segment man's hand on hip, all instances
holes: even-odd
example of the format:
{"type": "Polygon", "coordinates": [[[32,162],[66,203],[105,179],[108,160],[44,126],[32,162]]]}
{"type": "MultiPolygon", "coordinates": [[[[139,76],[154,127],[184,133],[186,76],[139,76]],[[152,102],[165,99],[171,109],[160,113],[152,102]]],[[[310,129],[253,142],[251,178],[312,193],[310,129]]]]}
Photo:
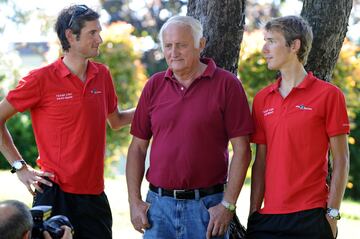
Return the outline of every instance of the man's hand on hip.
{"type": "Polygon", "coordinates": [[[55,176],[52,173],[46,172],[41,171],[33,169],[30,165],[26,165],[24,168],[16,172],[17,175],[19,179],[27,188],[29,192],[33,195],[35,195],[35,190],[42,193],[43,191],[40,186],[40,184],[44,184],[50,186],[51,188],[52,184],[49,180],[48,180],[43,177],[47,177],[51,178],[55,176]]]}

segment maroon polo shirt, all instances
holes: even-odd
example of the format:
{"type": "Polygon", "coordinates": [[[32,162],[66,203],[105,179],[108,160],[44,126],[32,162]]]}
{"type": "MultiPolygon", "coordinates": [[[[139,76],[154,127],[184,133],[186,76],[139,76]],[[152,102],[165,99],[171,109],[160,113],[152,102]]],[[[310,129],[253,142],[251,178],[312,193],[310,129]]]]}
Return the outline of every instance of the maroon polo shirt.
{"type": "Polygon", "coordinates": [[[131,134],[146,141],[152,139],[150,155],[150,165],[146,176],[148,181],[156,186],[169,189],[190,189],[207,187],[226,182],[228,166],[228,143],[231,138],[248,135],[253,132],[253,128],[247,98],[240,82],[235,75],[216,66],[212,59],[201,59],[207,66],[205,72],[186,89],[175,78],[170,68],[165,72],[161,72],[152,76],[145,86],[138,104],[131,128],[131,134]]]}

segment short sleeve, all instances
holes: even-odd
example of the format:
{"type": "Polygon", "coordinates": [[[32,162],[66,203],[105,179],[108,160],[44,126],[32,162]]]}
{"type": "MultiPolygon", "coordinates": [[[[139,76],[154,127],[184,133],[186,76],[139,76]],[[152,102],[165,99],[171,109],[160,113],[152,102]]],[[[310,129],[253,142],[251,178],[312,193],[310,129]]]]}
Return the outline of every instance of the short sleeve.
{"type": "Polygon", "coordinates": [[[347,115],[345,99],[343,93],[337,88],[333,86],[332,90],[327,98],[326,107],[325,119],[326,129],[328,136],[330,137],[342,134],[349,134],[350,131],[348,115],[347,115]]]}
{"type": "Polygon", "coordinates": [[[145,86],[140,97],[134,116],[131,126],[131,130],[130,132],[132,135],[145,140],[149,140],[152,137],[151,124],[150,109],[151,93],[150,89],[151,81],[150,79],[145,86]]]}
{"type": "Polygon", "coordinates": [[[28,109],[34,108],[39,103],[41,99],[40,80],[40,79],[36,77],[32,74],[30,73],[29,75],[21,79],[18,84],[17,87],[9,92],[6,98],[11,105],[19,112],[23,112],[28,109]]]}
{"type": "Polygon", "coordinates": [[[251,118],[249,106],[245,92],[239,80],[234,76],[234,78],[230,80],[226,90],[226,103],[224,117],[225,115],[225,126],[229,139],[241,136],[250,135],[253,131],[253,126],[251,118]]]}
{"type": "Polygon", "coordinates": [[[266,139],[262,118],[263,120],[262,111],[262,106],[260,103],[263,101],[261,100],[260,100],[258,96],[255,96],[253,103],[252,110],[252,118],[255,128],[255,130],[253,134],[251,135],[250,139],[252,143],[261,144],[266,144],[266,139]]]}

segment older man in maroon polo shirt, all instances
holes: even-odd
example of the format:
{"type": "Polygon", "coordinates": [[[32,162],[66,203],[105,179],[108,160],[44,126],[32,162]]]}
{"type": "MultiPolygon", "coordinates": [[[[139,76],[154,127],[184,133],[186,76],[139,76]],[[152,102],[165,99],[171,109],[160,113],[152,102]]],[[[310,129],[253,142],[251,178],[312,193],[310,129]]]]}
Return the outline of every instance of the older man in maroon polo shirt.
{"type": "Polygon", "coordinates": [[[233,74],[217,67],[212,59],[200,59],[200,53],[205,45],[200,22],[189,16],[176,16],[168,20],[162,27],[159,34],[161,45],[169,68],[165,71],[153,75],[147,83],[142,93],[133,121],[131,131],[133,139],[129,149],[126,172],[132,223],[135,229],[144,234],[144,238],[215,238],[227,238],[227,228],[235,210],[235,204],[243,184],[250,159],[249,141],[248,136],[253,130],[247,99],[240,82],[233,74]],[[150,184],[146,202],[142,200],[140,189],[145,170],[144,164],[149,143],[152,137],[150,164],[146,177],[150,184]],[[228,178],[228,144],[230,140],[234,151],[228,178]]]}

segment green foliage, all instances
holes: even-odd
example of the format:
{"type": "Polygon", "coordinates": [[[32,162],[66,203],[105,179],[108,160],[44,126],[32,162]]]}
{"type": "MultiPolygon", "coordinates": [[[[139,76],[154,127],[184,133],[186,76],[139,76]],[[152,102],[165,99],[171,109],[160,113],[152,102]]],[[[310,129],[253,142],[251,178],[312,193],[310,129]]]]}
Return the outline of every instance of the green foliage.
{"type": "Polygon", "coordinates": [[[266,86],[275,81],[277,73],[273,71],[268,70],[266,62],[261,52],[262,42],[262,31],[254,31],[251,33],[245,33],[241,47],[240,57],[238,70],[238,74],[241,80],[248,97],[249,104],[252,105],[253,99],[257,92],[266,86]]]}
{"type": "MultiPolygon", "coordinates": [[[[13,138],[13,140],[18,149],[23,156],[26,161],[33,166],[35,165],[35,161],[38,155],[30,119],[29,112],[22,114],[16,114],[15,116],[8,120],[6,124],[13,138]]],[[[0,101],[6,96],[7,88],[11,88],[15,86],[16,82],[20,75],[18,70],[19,64],[19,59],[17,55],[13,53],[7,54],[0,52],[0,101]]],[[[0,154],[0,169],[8,169],[10,166],[1,153],[0,154]]]]}
{"type": "Polygon", "coordinates": [[[267,69],[267,65],[260,51],[256,51],[250,55],[245,59],[241,58],[238,69],[241,80],[247,94],[249,102],[252,106],[253,99],[257,92],[274,81],[276,78],[276,71],[271,71],[267,69]]]}
{"type": "MultiPolygon", "coordinates": [[[[8,120],[6,124],[13,138],[14,142],[18,149],[21,154],[26,161],[28,163],[34,167],[36,163],[36,159],[38,155],[31,122],[29,112],[21,114],[16,114],[15,116],[8,120]]],[[[0,153],[0,168],[2,169],[6,168],[10,168],[8,163],[0,153]]]]}
{"type": "Polygon", "coordinates": [[[352,44],[351,42],[345,41],[336,66],[334,70],[333,79],[333,83],[339,87],[344,93],[346,98],[349,116],[351,123],[351,131],[349,137],[350,163],[350,167],[349,180],[345,194],[346,197],[358,200],[360,199],[360,122],[360,56],[359,54],[360,50],[359,46],[352,44]]]}
{"type": "MultiPolygon", "coordinates": [[[[118,98],[118,103],[121,109],[127,109],[136,106],[137,102],[146,79],[143,66],[140,62],[141,54],[135,50],[136,45],[139,39],[131,35],[134,29],[131,25],[124,23],[114,23],[104,30],[103,37],[103,43],[100,49],[101,54],[94,60],[96,60],[105,64],[110,68],[118,98]]],[[[130,137],[129,132],[129,127],[125,127],[119,131],[113,131],[108,126],[107,133],[107,159],[106,164],[108,166],[115,161],[119,160],[119,156],[125,154],[128,146],[130,137]]],[[[107,173],[111,173],[109,171],[111,168],[107,167],[107,173]]]]}
{"type": "Polygon", "coordinates": [[[350,164],[349,181],[347,185],[347,189],[345,193],[345,196],[356,200],[360,200],[360,173],[359,175],[360,169],[360,115],[360,111],[359,109],[356,113],[356,117],[353,122],[357,125],[351,130],[350,139],[349,149],[350,151],[350,164]]]}

